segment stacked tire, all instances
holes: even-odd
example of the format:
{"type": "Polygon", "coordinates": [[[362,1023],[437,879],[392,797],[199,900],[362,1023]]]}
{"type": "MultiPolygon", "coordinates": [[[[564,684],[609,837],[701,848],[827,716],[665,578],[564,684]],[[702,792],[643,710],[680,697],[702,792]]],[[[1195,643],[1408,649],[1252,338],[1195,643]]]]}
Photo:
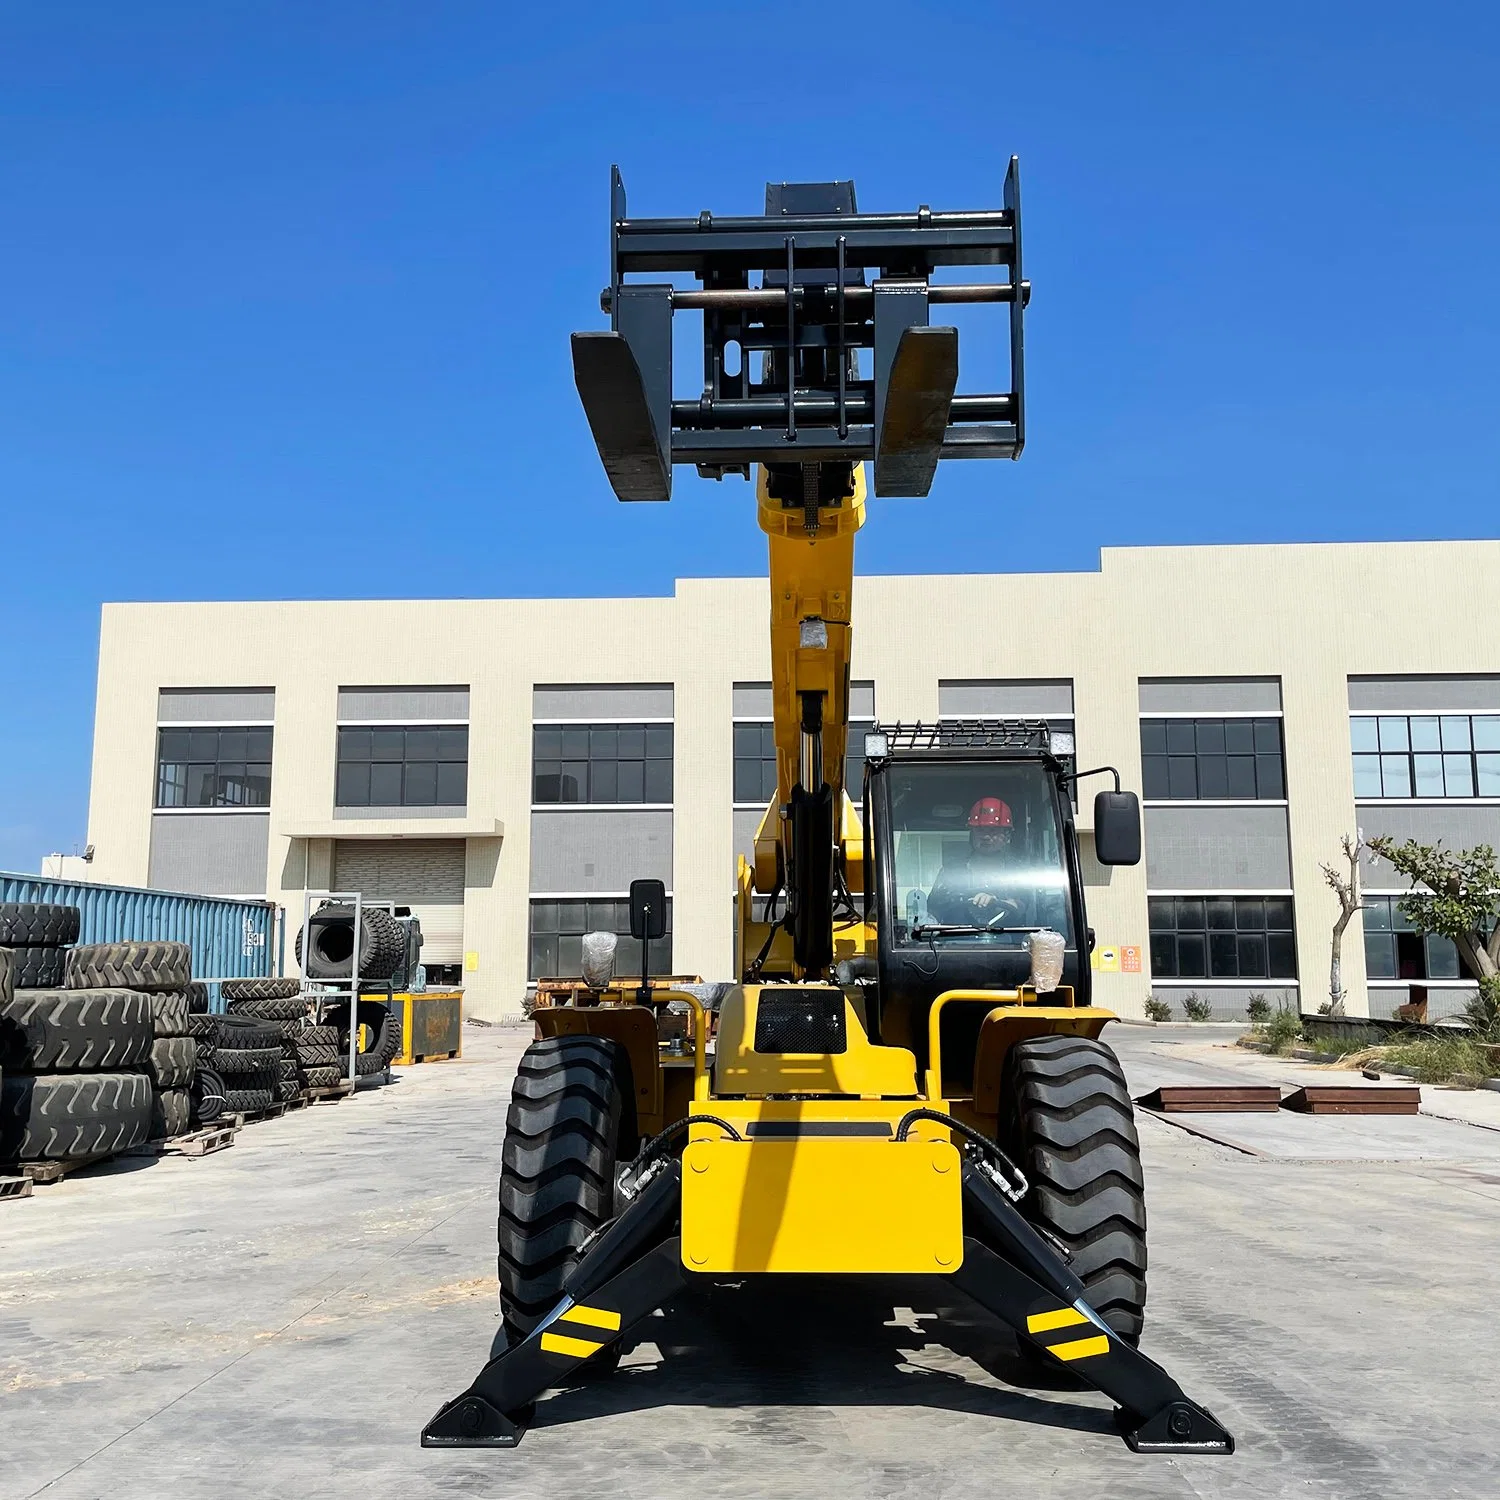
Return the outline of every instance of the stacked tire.
{"type": "Polygon", "coordinates": [[[12,984],[14,989],[57,989],[63,987],[68,949],[79,940],[81,915],[78,907],[37,903],[0,903],[0,946],[10,950],[12,955],[12,984]]]}
{"type": "Polygon", "coordinates": [[[226,981],[223,986],[227,1013],[249,1017],[277,1027],[279,1035],[280,1057],[278,1064],[277,1096],[281,1103],[297,1098],[304,1086],[299,1064],[297,1041],[308,1024],[310,1002],[302,997],[300,981],[294,978],[260,978],[226,981]]]}
{"type": "MultiPolygon", "coordinates": [[[[385,1072],[401,1051],[402,1033],[400,1016],[380,1001],[360,999],[356,1013],[358,1032],[356,1059],[356,1077],[371,1077],[385,1072]]],[[[338,1031],[338,1068],[340,1077],[346,1076],[350,1048],[349,1007],[346,1003],[329,1008],[324,1019],[338,1031]]]]}
{"type": "Polygon", "coordinates": [[[218,1113],[253,1113],[267,1109],[282,1100],[282,1030],[278,1023],[244,1015],[228,1013],[212,1017],[212,1068],[218,1088],[218,1113]]]}
{"type": "Polygon", "coordinates": [[[186,1126],[184,1087],[194,1071],[194,1046],[185,1026],[190,982],[190,955],[185,944],[158,943],[73,945],[80,929],[77,908],[28,903],[4,903],[0,911],[0,1125],[0,1161],[77,1160],[109,1155],[144,1142],[152,1134],[153,1118],[162,1133],[186,1126]],[[16,983],[18,973],[24,980],[51,979],[47,985],[16,983]]]}
{"type": "Polygon", "coordinates": [[[190,1034],[195,1038],[197,1052],[195,1072],[190,1089],[190,1124],[194,1128],[211,1125],[221,1117],[227,1106],[226,1092],[227,1086],[217,1067],[218,1017],[207,1013],[206,1005],[203,1011],[190,1013],[188,1020],[190,1034]]]}
{"type": "Polygon", "coordinates": [[[197,1063],[197,1045],[188,1025],[195,1006],[207,1007],[207,988],[192,981],[189,945],[175,942],[125,942],[78,946],[69,951],[64,981],[70,991],[86,993],[116,988],[138,993],[146,1000],[153,1035],[143,1064],[150,1086],[149,1139],[161,1139],[184,1134],[191,1128],[190,1091],[197,1063]]]}
{"type": "Polygon", "coordinates": [[[345,1076],[345,1062],[339,1051],[340,1031],[336,1026],[325,1024],[308,1024],[295,1037],[294,1045],[300,1081],[305,1089],[327,1088],[338,1084],[345,1076]]]}

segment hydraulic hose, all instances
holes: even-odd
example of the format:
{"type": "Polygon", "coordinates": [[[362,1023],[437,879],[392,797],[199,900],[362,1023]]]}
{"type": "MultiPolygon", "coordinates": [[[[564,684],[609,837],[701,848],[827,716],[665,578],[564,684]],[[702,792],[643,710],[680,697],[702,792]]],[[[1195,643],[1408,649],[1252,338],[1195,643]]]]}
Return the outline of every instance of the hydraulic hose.
{"type": "Polygon", "coordinates": [[[906,1113],[898,1123],[894,1137],[895,1142],[904,1142],[908,1137],[910,1127],[919,1120],[931,1120],[951,1130],[963,1137],[982,1152],[1002,1165],[1014,1177],[1013,1185],[996,1182],[1012,1201],[1019,1201],[1029,1190],[1029,1182],[1017,1166],[1003,1153],[995,1142],[981,1132],[948,1114],[928,1107],[918,1107],[906,1113]]]}
{"type": "Polygon", "coordinates": [[[646,1179],[652,1163],[663,1151],[671,1139],[695,1124],[709,1124],[718,1127],[733,1141],[741,1142],[744,1138],[733,1125],[716,1116],[704,1115],[692,1115],[674,1122],[648,1141],[635,1160],[619,1180],[619,1191],[628,1200],[634,1199],[646,1179]]]}

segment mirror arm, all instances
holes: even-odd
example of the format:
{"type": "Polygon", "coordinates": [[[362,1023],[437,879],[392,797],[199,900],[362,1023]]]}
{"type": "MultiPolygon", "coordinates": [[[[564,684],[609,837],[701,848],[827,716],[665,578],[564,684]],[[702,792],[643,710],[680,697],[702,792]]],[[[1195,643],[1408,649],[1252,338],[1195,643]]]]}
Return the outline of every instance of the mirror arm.
{"type": "Polygon", "coordinates": [[[1114,789],[1117,794],[1122,790],[1120,773],[1115,767],[1106,765],[1088,770],[1068,773],[1062,777],[1062,781],[1075,783],[1086,778],[1101,774],[1111,774],[1114,780],[1114,789]]]}

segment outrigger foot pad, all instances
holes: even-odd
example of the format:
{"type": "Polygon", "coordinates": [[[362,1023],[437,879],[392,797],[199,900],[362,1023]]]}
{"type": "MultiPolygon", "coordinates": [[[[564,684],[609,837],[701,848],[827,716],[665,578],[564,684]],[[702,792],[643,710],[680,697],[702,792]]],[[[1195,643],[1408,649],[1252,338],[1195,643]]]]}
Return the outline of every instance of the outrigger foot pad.
{"type": "Polygon", "coordinates": [[[1184,1400],[1170,1404],[1143,1422],[1123,1408],[1117,1408],[1116,1415],[1125,1443],[1134,1452],[1148,1454],[1233,1454],[1234,1439],[1209,1412],[1189,1401],[1184,1400]]]}
{"type": "Polygon", "coordinates": [[[518,1445],[529,1423],[535,1407],[529,1406],[509,1417],[479,1395],[467,1393],[445,1405],[423,1429],[420,1444],[425,1448],[452,1447],[487,1447],[512,1448],[518,1445]]]}
{"type": "Polygon", "coordinates": [[[576,1370],[669,1300],[685,1283],[680,1240],[673,1234],[681,1191],[681,1166],[675,1160],[593,1241],[567,1279],[564,1292],[552,1311],[517,1343],[492,1356],[467,1390],[443,1406],[422,1432],[423,1447],[516,1447],[534,1416],[536,1397],[567,1382],[576,1370]]]}

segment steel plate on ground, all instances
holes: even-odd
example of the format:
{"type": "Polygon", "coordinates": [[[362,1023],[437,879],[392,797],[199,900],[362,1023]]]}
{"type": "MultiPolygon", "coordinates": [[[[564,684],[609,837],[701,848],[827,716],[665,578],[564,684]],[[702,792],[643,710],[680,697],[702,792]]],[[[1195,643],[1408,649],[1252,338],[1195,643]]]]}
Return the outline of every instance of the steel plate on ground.
{"type": "Polygon", "coordinates": [[[1159,1087],[1137,1098],[1134,1103],[1151,1110],[1167,1113],[1250,1112],[1273,1113],[1281,1107],[1281,1089],[1277,1086],[1198,1086],[1180,1085],[1159,1087]]]}
{"type": "Polygon", "coordinates": [[[1308,1114],[1415,1115],[1419,1113],[1420,1091],[1418,1087],[1400,1087],[1330,1086],[1307,1086],[1295,1091],[1282,1101],[1282,1108],[1308,1114]]]}

